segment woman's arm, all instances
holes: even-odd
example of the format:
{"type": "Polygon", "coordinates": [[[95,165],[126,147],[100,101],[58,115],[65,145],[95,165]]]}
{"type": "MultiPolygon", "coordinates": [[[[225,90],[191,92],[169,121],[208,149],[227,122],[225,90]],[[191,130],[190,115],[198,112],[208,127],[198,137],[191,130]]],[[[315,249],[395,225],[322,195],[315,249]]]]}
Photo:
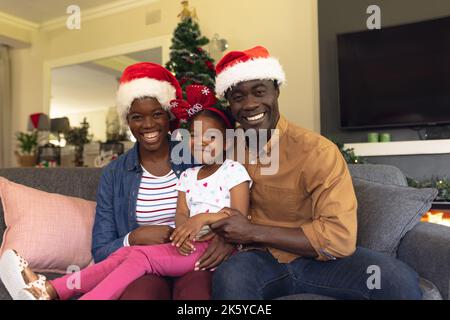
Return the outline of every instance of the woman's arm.
{"type": "Polygon", "coordinates": [[[124,237],[118,237],[117,228],[114,217],[113,202],[114,197],[113,194],[113,172],[107,167],[102,173],[97,193],[96,206],[95,222],[94,222],[92,238],[92,252],[95,262],[98,262],[103,260],[116,250],[123,246],[124,237]]]}
{"type": "Polygon", "coordinates": [[[128,242],[130,246],[137,245],[152,245],[161,244],[169,242],[169,238],[173,230],[173,228],[167,225],[144,225],[146,226],[141,226],[129,233],[128,242]]]}

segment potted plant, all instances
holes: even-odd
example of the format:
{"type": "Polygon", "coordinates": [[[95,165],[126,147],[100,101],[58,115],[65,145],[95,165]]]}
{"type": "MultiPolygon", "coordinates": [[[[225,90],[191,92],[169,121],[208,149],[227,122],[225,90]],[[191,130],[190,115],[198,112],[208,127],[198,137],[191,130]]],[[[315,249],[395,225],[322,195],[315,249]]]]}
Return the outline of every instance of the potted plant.
{"type": "Polygon", "coordinates": [[[85,117],[82,122],[80,127],[72,127],[68,132],[65,137],[68,144],[75,146],[75,158],[74,162],[76,167],[80,167],[84,166],[83,151],[84,153],[84,145],[91,142],[93,136],[88,133],[89,125],[85,117]]]}
{"type": "Polygon", "coordinates": [[[20,132],[16,133],[16,139],[17,137],[19,151],[15,152],[19,165],[23,167],[33,167],[36,163],[36,151],[38,143],[37,142],[37,131],[32,131],[34,132],[28,133],[20,132]]]}

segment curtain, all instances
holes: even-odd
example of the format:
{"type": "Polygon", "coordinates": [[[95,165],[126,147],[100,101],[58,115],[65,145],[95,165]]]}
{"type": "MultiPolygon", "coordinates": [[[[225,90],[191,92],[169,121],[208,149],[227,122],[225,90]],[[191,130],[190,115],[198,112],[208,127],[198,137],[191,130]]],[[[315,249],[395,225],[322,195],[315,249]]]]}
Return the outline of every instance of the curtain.
{"type": "Polygon", "coordinates": [[[9,52],[8,47],[0,44],[0,168],[11,166],[12,148],[11,148],[13,137],[11,130],[12,115],[11,96],[11,76],[9,52]]]}

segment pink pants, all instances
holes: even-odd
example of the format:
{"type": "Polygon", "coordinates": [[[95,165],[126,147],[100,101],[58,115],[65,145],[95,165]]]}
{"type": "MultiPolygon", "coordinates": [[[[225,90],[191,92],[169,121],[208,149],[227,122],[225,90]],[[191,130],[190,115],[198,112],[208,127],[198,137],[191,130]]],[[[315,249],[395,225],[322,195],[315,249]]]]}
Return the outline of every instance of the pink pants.
{"type": "Polygon", "coordinates": [[[209,241],[195,243],[196,251],[187,256],[180,255],[175,247],[169,243],[160,245],[123,247],[112,254],[106,259],[101,262],[88,267],[78,272],[50,281],[61,300],[66,300],[76,295],[84,294],[80,299],[85,300],[111,300],[118,299],[128,286],[135,280],[146,274],[151,274],[162,276],[178,277],[194,270],[195,264],[208,247],[209,241]],[[79,277],[79,288],[71,288],[71,280],[75,277],[79,277]]]}

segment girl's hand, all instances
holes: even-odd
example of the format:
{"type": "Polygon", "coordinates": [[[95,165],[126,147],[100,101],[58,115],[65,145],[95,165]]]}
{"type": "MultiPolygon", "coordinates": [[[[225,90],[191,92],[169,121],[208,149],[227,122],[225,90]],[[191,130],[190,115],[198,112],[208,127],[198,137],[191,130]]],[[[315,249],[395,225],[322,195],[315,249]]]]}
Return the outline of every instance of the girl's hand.
{"type": "Polygon", "coordinates": [[[203,214],[198,214],[188,219],[184,224],[179,227],[177,227],[170,237],[171,242],[172,240],[172,245],[179,247],[184,243],[186,239],[191,241],[195,241],[196,236],[204,225],[207,224],[206,218],[207,216],[203,214]]]}
{"type": "Polygon", "coordinates": [[[182,245],[178,248],[177,249],[178,253],[181,255],[187,256],[195,251],[195,247],[192,242],[193,241],[187,240],[185,241],[184,241],[182,245]]]}

